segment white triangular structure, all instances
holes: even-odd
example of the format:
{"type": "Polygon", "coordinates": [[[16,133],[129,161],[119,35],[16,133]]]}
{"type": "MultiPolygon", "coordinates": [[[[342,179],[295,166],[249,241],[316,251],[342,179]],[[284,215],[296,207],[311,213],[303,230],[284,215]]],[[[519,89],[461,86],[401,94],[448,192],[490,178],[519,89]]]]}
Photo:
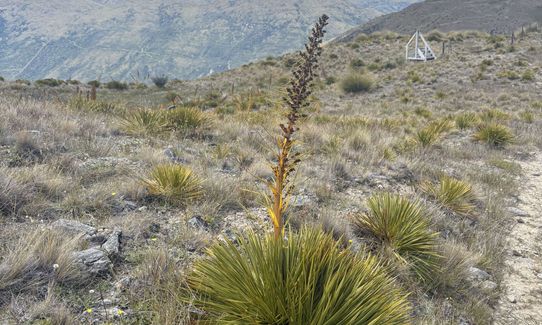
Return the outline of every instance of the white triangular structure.
{"type": "Polygon", "coordinates": [[[427,61],[434,60],[437,58],[430,46],[423,36],[418,30],[416,32],[409,41],[406,46],[406,60],[415,61],[427,61]]]}

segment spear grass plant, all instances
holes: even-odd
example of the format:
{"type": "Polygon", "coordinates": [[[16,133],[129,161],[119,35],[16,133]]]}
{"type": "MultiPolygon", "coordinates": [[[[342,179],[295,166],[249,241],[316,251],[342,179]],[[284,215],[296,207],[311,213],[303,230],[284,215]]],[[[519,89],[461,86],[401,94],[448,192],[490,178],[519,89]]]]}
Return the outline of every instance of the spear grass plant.
{"type": "Polygon", "coordinates": [[[366,235],[373,245],[377,254],[387,261],[392,268],[398,270],[410,269],[422,282],[430,283],[438,270],[439,256],[436,239],[439,233],[432,232],[429,228],[429,219],[422,205],[418,202],[412,202],[400,196],[387,193],[373,195],[368,201],[369,213],[359,214],[354,217],[354,224],[362,234],[366,235]]]}
{"type": "Polygon", "coordinates": [[[273,223],[275,238],[280,238],[284,231],[285,215],[288,205],[289,198],[294,188],[291,179],[300,161],[300,153],[295,151],[294,146],[296,142],[294,136],[299,129],[297,125],[299,120],[305,115],[300,111],[309,106],[309,98],[312,93],[311,89],[318,65],[318,60],[322,52],[321,46],[325,32],[324,28],[327,24],[328,16],[323,15],[313,29],[308,42],[305,46],[305,51],[299,53],[300,61],[293,70],[293,77],[287,90],[287,96],[283,99],[288,109],[286,124],[280,124],[281,136],[277,138],[276,163],[272,166],[273,178],[267,184],[271,193],[264,195],[268,214],[273,223]]]}
{"type": "Polygon", "coordinates": [[[507,127],[503,125],[495,123],[490,123],[488,124],[483,124],[478,127],[476,132],[473,136],[474,140],[484,143],[493,148],[501,148],[508,144],[512,143],[514,140],[514,136],[511,130],[507,127]]]}
{"type": "Polygon", "coordinates": [[[348,250],[343,250],[333,237],[316,228],[302,228],[299,234],[289,232],[287,240],[276,240],[271,233],[264,238],[252,232],[240,238],[238,244],[228,241],[218,243],[209,249],[207,258],[197,261],[187,283],[195,299],[192,304],[206,313],[204,323],[221,324],[274,324],[278,325],[363,324],[409,324],[410,307],[405,295],[400,291],[375,258],[369,255],[359,256],[348,250]]]}
{"type": "Polygon", "coordinates": [[[184,206],[188,202],[196,199],[202,196],[202,182],[189,168],[175,164],[163,164],[157,166],[153,169],[148,177],[141,179],[141,182],[145,187],[150,195],[163,200],[168,203],[179,206],[184,206]]]}
{"type": "Polygon", "coordinates": [[[420,185],[421,191],[433,198],[441,205],[445,208],[462,216],[468,217],[472,217],[476,207],[474,204],[475,196],[472,191],[472,187],[469,183],[447,176],[445,176],[440,179],[438,186],[429,182],[424,182],[420,185]]]}

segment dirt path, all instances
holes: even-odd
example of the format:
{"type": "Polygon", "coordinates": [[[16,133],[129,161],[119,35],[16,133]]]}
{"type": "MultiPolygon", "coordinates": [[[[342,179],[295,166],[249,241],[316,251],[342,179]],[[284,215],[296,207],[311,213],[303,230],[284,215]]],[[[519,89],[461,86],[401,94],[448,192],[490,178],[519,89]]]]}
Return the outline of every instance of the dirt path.
{"type": "Polygon", "coordinates": [[[513,212],[516,222],[509,236],[507,247],[507,257],[505,275],[502,283],[504,290],[503,294],[499,302],[495,316],[495,324],[502,325],[507,324],[542,324],[542,154],[538,154],[534,159],[521,163],[525,176],[525,180],[520,190],[520,202],[518,206],[519,210],[513,212]]]}

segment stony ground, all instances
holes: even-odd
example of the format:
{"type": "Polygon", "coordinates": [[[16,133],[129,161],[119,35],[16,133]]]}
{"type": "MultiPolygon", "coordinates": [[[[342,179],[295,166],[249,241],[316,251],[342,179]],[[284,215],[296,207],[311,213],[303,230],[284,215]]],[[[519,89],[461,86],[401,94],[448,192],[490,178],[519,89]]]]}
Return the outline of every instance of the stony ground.
{"type": "Polygon", "coordinates": [[[517,223],[513,227],[508,237],[506,251],[506,268],[502,284],[504,291],[498,305],[495,322],[497,324],[542,324],[542,312],[539,305],[542,300],[542,258],[541,254],[542,222],[541,198],[542,194],[542,155],[537,154],[521,164],[525,176],[525,180],[520,189],[518,209],[512,209],[512,213],[517,223]]]}

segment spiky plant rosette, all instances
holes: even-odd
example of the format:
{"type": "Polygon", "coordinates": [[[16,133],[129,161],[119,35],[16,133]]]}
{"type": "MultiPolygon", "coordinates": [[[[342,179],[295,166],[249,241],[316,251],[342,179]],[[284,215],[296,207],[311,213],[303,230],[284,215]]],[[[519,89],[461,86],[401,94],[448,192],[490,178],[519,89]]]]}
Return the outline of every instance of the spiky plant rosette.
{"type": "Polygon", "coordinates": [[[387,260],[392,268],[399,270],[408,270],[423,282],[431,282],[434,275],[438,272],[439,258],[437,240],[438,233],[432,232],[429,228],[429,219],[425,211],[419,202],[412,202],[402,196],[383,193],[369,198],[368,203],[369,213],[355,215],[354,222],[360,232],[373,240],[375,249],[380,256],[387,260]]]}
{"type": "Polygon", "coordinates": [[[276,240],[272,235],[262,236],[252,232],[240,237],[238,244],[228,241],[216,244],[208,250],[207,257],[196,262],[193,272],[189,277],[188,284],[194,299],[191,303],[205,314],[202,323],[223,324],[282,324],[286,325],[337,324],[409,324],[410,307],[405,295],[398,289],[393,279],[388,276],[375,257],[355,255],[352,251],[342,249],[332,236],[314,228],[304,228],[297,234],[290,231],[286,240],[276,240]]]}

